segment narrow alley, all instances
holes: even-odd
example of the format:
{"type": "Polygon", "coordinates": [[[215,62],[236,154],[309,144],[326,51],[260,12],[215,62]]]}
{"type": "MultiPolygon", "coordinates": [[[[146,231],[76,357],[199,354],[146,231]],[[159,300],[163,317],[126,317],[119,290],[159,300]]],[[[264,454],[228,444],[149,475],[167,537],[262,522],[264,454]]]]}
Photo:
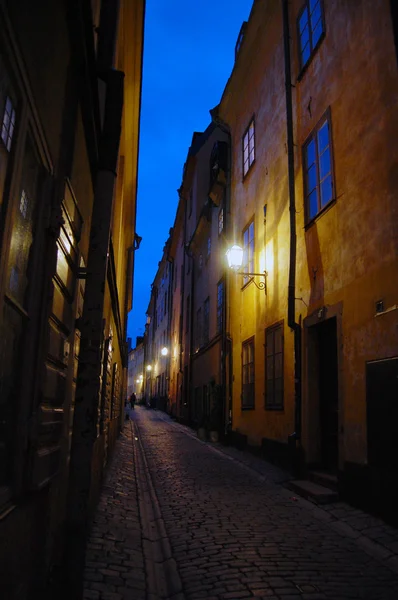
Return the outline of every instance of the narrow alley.
{"type": "Polygon", "coordinates": [[[155,600],[159,598],[180,600],[202,598],[210,600],[255,598],[274,599],[339,600],[357,598],[371,600],[396,600],[398,596],[398,532],[381,521],[341,502],[321,508],[295,496],[286,486],[288,474],[248,453],[200,441],[191,429],[175,423],[164,413],[137,407],[117,444],[94,521],[86,559],[85,600],[155,600]]]}

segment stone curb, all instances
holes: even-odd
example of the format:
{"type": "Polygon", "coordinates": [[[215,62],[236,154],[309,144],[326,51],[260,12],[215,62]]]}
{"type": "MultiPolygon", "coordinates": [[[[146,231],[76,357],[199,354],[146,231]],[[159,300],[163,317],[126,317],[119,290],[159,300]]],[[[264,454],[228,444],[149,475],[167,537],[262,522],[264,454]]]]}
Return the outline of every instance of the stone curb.
{"type": "Polygon", "coordinates": [[[148,600],[168,599],[179,600],[184,600],[185,596],[182,592],[182,584],[175,561],[172,557],[171,547],[162,516],[160,506],[153,483],[141,438],[138,424],[134,420],[132,424],[133,430],[133,452],[137,470],[137,479],[139,494],[139,505],[142,523],[144,542],[144,554],[147,576],[148,600]]]}

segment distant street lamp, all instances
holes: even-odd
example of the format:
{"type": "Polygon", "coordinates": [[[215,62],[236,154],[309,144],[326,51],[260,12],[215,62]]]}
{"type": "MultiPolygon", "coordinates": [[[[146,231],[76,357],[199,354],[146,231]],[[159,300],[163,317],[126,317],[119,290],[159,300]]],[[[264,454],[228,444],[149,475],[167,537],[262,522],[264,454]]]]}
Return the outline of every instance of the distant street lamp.
{"type": "Polygon", "coordinates": [[[151,365],[147,365],[146,369],[148,370],[146,371],[151,371],[152,370],[152,366],[151,365]]]}
{"type": "Polygon", "coordinates": [[[168,355],[168,349],[167,347],[163,347],[161,350],[161,355],[165,357],[166,356],[168,355]]]}
{"type": "Polygon", "coordinates": [[[232,247],[227,250],[226,254],[228,262],[228,266],[234,271],[244,277],[248,277],[255,285],[258,289],[266,291],[266,282],[267,272],[265,271],[262,273],[254,273],[239,271],[242,266],[243,260],[243,249],[238,245],[234,244],[232,247]],[[254,277],[261,277],[265,280],[257,283],[254,279],[254,277]]]}

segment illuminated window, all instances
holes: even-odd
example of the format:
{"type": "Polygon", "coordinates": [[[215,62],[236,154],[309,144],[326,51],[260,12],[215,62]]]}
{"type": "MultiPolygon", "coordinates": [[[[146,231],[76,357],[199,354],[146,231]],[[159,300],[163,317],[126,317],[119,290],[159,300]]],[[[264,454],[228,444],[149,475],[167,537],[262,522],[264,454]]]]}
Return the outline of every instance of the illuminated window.
{"type": "MultiPolygon", "coordinates": [[[[244,273],[254,273],[254,221],[250,221],[252,222],[247,226],[243,232],[243,265],[242,265],[244,273]]],[[[244,285],[250,281],[250,277],[244,277],[244,285]]]]}
{"type": "Polygon", "coordinates": [[[255,407],[254,396],[254,377],[255,373],[254,368],[254,337],[242,343],[242,390],[241,403],[242,409],[251,409],[255,407]]]}
{"type": "Polygon", "coordinates": [[[299,49],[300,55],[300,63],[302,68],[307,64],[310,58],[315,51],[321,39],[324,32],[324,27],[321,0],[306,0],[304,6],[299,15],[298,20],[299,49]]]}
{"type": "Polygon", "coordinates": [[[333,185],[331,137],[329,117],[325,116],[304,145],[303,153],[304,165],[304,176],[307,222],[312,219],[334,198],[333,185]]]}
{"type": "Polygon", "coordinates": [[[243,176],[246,176],[255,159],[255,128],[254,119],[252,119],[247,129],[244,134],[242,141],[243,170],[243,176]]]}
{"type": "Polygon", "coordinates": [[[221,208],[218,214],[218,233],[219,235],[222,233],[224,225],[224,217],[223,208],[221,208]]]}
{"type": "Polygon", "coordinates": [[[1,137],[8,151],[10,151],[12,142],[13,135],[15,127],[15,110],[10,97],[7,97],[6,100],[2,124],[1,137]]]}
{"type": "Polygon", "coordinates": [[[268,409],[283,409],[283,324],[279,324],[267,329],[265,333],[266,352],[265,357],[266,362],[265,366],[266,380],[266,386],[265,407],[268,409]]]}
{"type": "Polygon", "coordinates": [[[25,190],[22,190],[20,201],[20,206],[19,204],[20,211],[25,220],[26,219],[28,212],[28,199],[26,195],[25,190]]]}

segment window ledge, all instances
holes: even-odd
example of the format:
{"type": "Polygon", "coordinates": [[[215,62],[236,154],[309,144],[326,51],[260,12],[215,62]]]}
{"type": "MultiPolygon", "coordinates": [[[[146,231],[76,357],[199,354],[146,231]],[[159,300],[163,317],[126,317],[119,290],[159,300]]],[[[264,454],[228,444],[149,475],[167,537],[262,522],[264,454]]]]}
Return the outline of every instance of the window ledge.
{"type": "Polygon", "coordinates": [[[269,405],[265,405],[264,408],[265,410],[274,411],[283,412],[284,410],[284,406],[269,405]]]}
{"type": "Polygon", "coordinates": [[[311,64],[321,44],[325,37],[325,32],[323,32],[318,41],[316,45],[313,49],[311,54],[304,66],[302,66],[300,71],[297,77],[297,82],[300,83],[309,67],[311,64]]]}
{"type": "Polygon", "coordinates": [[[335,205],[336,201],[336,198],[333,198],[330,202],[323,207],[314,217],[305,224],[305,230],[309,229],[309,228],[331,208],[335,205]]]}
{"type": "Polygon", "coordinates": [[[255,164],[256,164],[256,157],[251,164],[247,172],[242,177],[242,183],[244,183],[251,173],[255,164]]]}
{"type": "Polygon", "coordinates": [[[241,410],[244,411],[255,410],[255,406],[245,407],[241,406],[241,410]]]}

